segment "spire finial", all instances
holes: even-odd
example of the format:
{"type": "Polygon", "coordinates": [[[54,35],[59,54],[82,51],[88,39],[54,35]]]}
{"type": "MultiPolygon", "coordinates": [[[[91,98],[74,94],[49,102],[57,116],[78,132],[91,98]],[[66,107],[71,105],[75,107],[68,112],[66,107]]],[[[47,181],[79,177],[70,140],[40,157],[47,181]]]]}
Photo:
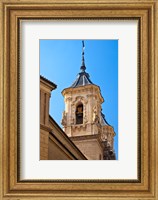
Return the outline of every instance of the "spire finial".
{"type": "Polygon", "coordinates": [[[84,52],[85,47],[84,42],[84,40],[82,40],[82,60],[81,67],[80,68],[82,72],[84,72],[86,68],[85,65],[84,52]]]}

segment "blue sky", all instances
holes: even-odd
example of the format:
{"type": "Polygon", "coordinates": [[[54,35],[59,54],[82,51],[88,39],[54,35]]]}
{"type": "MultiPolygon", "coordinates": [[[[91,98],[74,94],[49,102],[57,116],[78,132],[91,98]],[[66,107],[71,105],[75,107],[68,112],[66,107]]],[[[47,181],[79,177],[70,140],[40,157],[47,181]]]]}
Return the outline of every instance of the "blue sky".
{"type": "MultiPolygon", "coordinates": [[[[61,92],[64,88],[71,86],[80,70],[82,53],[82,40],[40,40],[40,74],[56,84],[58,89],[52,91],[50,103],[50,113],[59,125],[61,126],[61,120],[65,105],[64,104],[64,99],[61,92]]],[[[102,105],[103,112],[108,123],[113,126],[116,134],[115,139],[114,146],[117,159],[118,157],[118,40],[85,40],[85,58],[86,72],[89,73],[91,81],[96,85],[100,86],[102,95],[104,99],[104,103],[102,105]]]]}

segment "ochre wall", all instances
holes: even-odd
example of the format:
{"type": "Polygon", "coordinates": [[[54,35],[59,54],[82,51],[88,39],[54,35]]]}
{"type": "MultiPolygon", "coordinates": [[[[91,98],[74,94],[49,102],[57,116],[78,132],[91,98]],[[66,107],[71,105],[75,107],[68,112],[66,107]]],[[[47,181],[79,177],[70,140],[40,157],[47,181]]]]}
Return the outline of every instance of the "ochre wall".
{"type": "Polygon", "coordinates": [[[60,149],[60,145],[55,143],[55,142],[50,139],[49,140],[49,145],[48,156],[49,160],[71,160],[72,158],[67,155],[66,152],[63,151],[61,146],[61,148],[60,149]]]}
{"type": "Polygon", "coordinates": [[[89,160],[98,160],[103,159],[103,150],[100,145],[97,139],[83,139],[80,141],[73,141],[75,144],[82,152],[87,158],[89,160]]]}
{"type": "Polygon", "coordinates": [[[48,131],[40,130],[40,159],[43,160],[48,160],[48,143],[49,139],[48,141],[49,136],[49,132],[48,131]]]}

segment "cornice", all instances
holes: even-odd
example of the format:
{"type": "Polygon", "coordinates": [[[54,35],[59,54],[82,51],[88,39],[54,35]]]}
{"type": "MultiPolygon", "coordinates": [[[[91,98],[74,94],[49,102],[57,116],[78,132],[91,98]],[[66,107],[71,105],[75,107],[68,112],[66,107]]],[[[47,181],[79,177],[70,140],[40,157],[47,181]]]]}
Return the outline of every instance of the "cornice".
{"type": "Polygon", "coordinates": [[[80,97],[81,93],[87,92],[91,92],[91,94],[89,93],[86,95],[94,95],[92,96],[96,95],[98,96],[101,102],[102,103],[104,102],[104,98],[102,97],[100,87],[96,85],[85,85],[87,86],[82,86],[74,88],[66,88],[62,91],[62,95],[65,97],[67,95],[71,95],[71,96],[75,94],[79,94],[80,97]],[[98,92],[98,95],[97,94],[98,92]]]}

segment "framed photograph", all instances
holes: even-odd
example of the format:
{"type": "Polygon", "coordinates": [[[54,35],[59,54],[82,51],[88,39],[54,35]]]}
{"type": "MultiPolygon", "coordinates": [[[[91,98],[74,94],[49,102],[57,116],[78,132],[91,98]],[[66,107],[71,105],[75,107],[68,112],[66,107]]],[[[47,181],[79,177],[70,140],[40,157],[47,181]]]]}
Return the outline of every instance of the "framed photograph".
{"type": "MultiPolygon", "coordinates": [[[[45,142],[45,134],[42,130],[42,126],[41,125],[40,152],[40,159],[59,160],[71,159],[104,160],[116,160],[118,157],[118,133],[117,135],[118,114],[118,40],[63,40],[40,39],[40,82],[41,86],[40,93],[40,114],[41,124],[45,125],[45,118],[49,119],[48,126],[54,128],[53,120],[55,120],[60,127],[58,131],[60,130],[61,134],[68,136],[67,141],[70,145],[71,140],[74,144],[75,142],[76,153],[81,154],[85,154],[78,158],[67,156],[68,152],[65,154],[66,141],[62,146],[64,151],[61,156],[61,138],[59,148],[56,150],[58,142],[54,143],[51,139],[55,133],[50,133],[50,140],[48,146],[45,142]],[[47,96],[47,90],[48,78],[58,84],[54,87],[56,91],[52,92],[52,98],[48,97],[47,105],[45,100],[47,96]],[[92,82],[91,77],[86,68],[88,60],[93,67],[90,70],[97,82],[99,86],[92,82]],[[106,117],[110,118],[113,126],[107,121],[106,117]],[[52,114],[49,114],[49,109],[45,110],[44,107],[49,107],[52,114]],[[107,117],[103,113],[103,109],[107,110],[107,117]],[[92,63],[91,58],[96,55],[96,58],[92,63]],[[69,82],[70,86],[65,87],[69,82]],[[109,107],[107,103],[107,106],[105,102],[109,102],[109,107]],[[73,74],[75,75],[74,80],[73,79],[73,74]],[[54,103],[58,101],[58,105],[54,103]],[[46,148],[48,152],[46,155],[46,148]],[[76,73],[78,68],[77,77],[76,73]],[[80,67],[74,67],[75,65],[80,67]],[[106,96],[105,100],[103,96],[106,96]],[[109,108],[111,103],[111,109],[109,108]]],[[[76,26],[76,22],[71,24],[71,26],[76,26]]],[[[59,133],[57,133],[56,137],[58,137],[59,133]]]]}
{"type": "Polygon", "coordinates": [[[123,199],[128,198],[132,200],[149,199],[158,200],[158,189],[157,121],[157,46],[158,41],[157,34],[157,15],[158,5],[156,1],[107,1],[69,1],[57,2],[53,0],[48,2],[31,0],[20,2],[16,0],[12,3],[5,1],[1,2],[2,22],[1,52],[2,64],[0,76],[1,94],[1,133],[0,138],[1,146],[0,150],[1,156],[0,174],[1,182],[1,199],[117,199],[123,199]]]}

